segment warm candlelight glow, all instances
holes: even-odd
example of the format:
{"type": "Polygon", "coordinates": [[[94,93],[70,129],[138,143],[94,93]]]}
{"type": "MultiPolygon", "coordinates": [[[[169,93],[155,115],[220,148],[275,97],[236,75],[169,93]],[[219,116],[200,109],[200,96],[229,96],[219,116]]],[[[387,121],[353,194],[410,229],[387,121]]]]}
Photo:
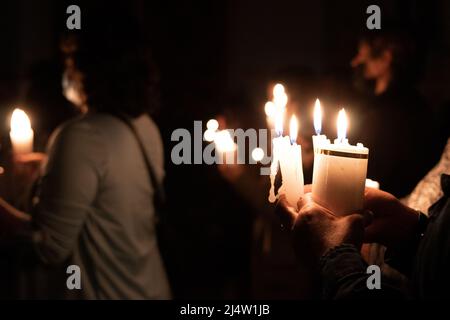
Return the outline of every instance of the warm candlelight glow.
{"type": "Polygon", "coordinates": [[[12,115],[11,120],[10,127],[11,125],[10,137],[14,152],[19,154],[28,153],[32,152],[33,146],[33,141],[34,135],[29,118],[23,110],[19,109],[15,109],[12,115]]]}
{"type": "Polygon", "coordinates": [[[274,117],[276,109],[275,111],[275,104],[271,101],[270,101],[265,104],[265,110],[266,116],[271,118],[274,117]]]}
{"type": "Polygon", "coordinates": [[[285,109],[285,108],[279,105],[276,105],[274,117],[275,119],[275,130],[277,134],[277,135],[281,136],[283,132],[284,115],[285,109]]]}
{"type": "Polygon", "coordinates": [[[214,141],[214,140],[216,133],[215,131],[209,129],[204,132],[204,137],[205,141],[211,142],[214,141]]]}
{"type": "Polygon", "coordinates": [[[228,152],[235,151],[237,147],[232,138],[230,133],[226,130],[223,130],[216,133],[214,138],[215,146],[216,144],[216,149],[220,152],[228,152]]]}
{"type": "Polygon", "coordinates": [[[319,99],[316,99],[314,110],[314,125],[315,131],[317,135],[320,135],[322,130],[322,113],[320,101],[319,99]]]}
{"type": "Polygon", "coordinates": [[[283,95],[284,93],[285,95],[285,89],[283,85],[281,84],[277,84],[274,86],[273,93],[274,99],[283,95]]]}
{"type": "Polygon", "coordinates": [[[343,109],[339,111],[337,122],[337,127],[338,141],[340,142],[344,142],[346,138],[346,135],[348,123],[347,117],[344,109],[343,109]]]}
{"type": "Polygon", "coordinates": [[[263,149],[259,148],[255,148],[252,152],[252,156],[253,160],[257,162],[262,160],[264,156],[264,152],[263,149]]]}
{"type": "Polygon", "coordinates": [[[214,131],[218,130],[219,126],[219,124],[217,120],[213,119],[212,119],[207,122],[207,129],[213,131],[214,131]]]}
{"type": "Polygon", "coordinates": [[[292,115],[290,122],[290,138],[292,143],[295,143],[297,139],[298,131],[298,122],[295,116],[296,115],[292,115]]]}
{"type": "Polygon", "coordinates": [[[31,129],[31,124],[29,118],[23,110],[19,109],[15,109],[12,115],[11,120],[11,132],[13,132],[18,135],[26,135],[31,129]]]}

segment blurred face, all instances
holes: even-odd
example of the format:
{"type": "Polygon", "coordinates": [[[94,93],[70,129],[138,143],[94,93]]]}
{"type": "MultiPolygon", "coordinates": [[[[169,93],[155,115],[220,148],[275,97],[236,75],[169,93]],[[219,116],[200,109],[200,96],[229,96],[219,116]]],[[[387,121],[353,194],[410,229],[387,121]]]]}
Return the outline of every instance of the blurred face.
{"type": "Polygon", "coordinates": [[[390,72],[391,58],[391,53],[386,49],[381,55],[377,57],[373,57],[370,46],[365,42],[361,42],[359,46],[358,51],[355,57],[351,60],[351,65],[353,69],[362,69],[362,73],[363,77],[367,80],[375,80],[386,75],[386,74],[390,72]]]}

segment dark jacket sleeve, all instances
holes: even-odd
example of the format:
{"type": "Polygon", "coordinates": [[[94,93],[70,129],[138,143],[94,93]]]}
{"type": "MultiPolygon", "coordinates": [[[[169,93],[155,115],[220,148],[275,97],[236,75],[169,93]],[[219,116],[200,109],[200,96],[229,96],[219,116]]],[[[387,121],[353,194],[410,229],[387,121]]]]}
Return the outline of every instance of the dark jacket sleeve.
{"type": "Polygon", "coordinates": [[[321,259],[320,264],[322,279],[322,295],[324,299],[338,300],[347,299],[401,299],[405,298],[399,289],[391,286],[383,281],[383,276],[381,275],[381,289],[369,289],[367,282],[372,273],[367,271],[368,266],[354,245],[348,244],[343,244],[328,251],[321,259]]]}

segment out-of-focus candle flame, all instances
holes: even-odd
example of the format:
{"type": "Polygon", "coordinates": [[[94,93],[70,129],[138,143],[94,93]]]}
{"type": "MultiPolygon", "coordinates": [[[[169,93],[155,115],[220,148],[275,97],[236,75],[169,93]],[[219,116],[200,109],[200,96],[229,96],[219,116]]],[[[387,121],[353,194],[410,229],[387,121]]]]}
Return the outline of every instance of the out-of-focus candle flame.
{"type": "Polygon", "coordinates": [[[276,108],[274,118],[275,116],[275,130],[278,136],[281,136],[283,132],[284,113],[284,108],[277,106],[276,108]]]}
{"type": "Polygon", "coordinates": [[[219,127],[219,124],[217,120],[213,119],[212,119],[207,122],[207,129],[213,131],[217,131],[219,127]]]}
{"type": "Polygon", "coordinates": [[[209,142],[210,142],[214,141],[216,133],[217,132],[209,129],[204,132],[204,139],[209,142]]]}
{"type": "Polygon", "coordinates": [[[15,109],[12,115],[11,120],[11,132],[16,136],[24,136],[22,135],[28,136],[30,131],[31,131],[31,125],[29,117],[26,114],[23,110],[19,109],[15,109]]]}
{"type": "Polygon", "coordinates": [[[317,135],[320,135],[322,130],[322,113],[320,101],[319,99],[316,99],[314,110],[314,125],[315,131],[317,135]]]}
{"type": "Polygon", "coordinates": [[[264,156],[264,152],[263,149],[259,148],[255,148],[252,152],[252,157],[254,161],[258,162],[262,160],[264,156]]]}
{"type": "Polygon", "coordinates": [[[284,93],[285,95],[285,89],[283,85],[281,84],[276,84],[274,87],[273,92],[274,100],[277,97],[279,97],[283,95],[284,93]]]}
{"type": "Polygon", "coordinates": [[[295,143],[297,139],[298,131],[298,122],[295,116],[296,115],[292,115],[290,122],[290,138],[292,143],[295,143]]]}
{"type": "Polygon", "coordinates": [[[226,130],[223,130],[216,133],[214,138],[214,142],[216,146],[216,149],[220,152],[228,152],[235,151],[237,147],[232,138],[230,132],[226,130]]]}
{"type": "Polygon", "coordinates": [[[283,85],[279,84],[276,84],[273,90],[273,100],[275,112],[274,113],[275,130],[278,136],[281,136],[283,132],[284,115],[286,106],[288,101],[288,98],[283,85]]]}
{"type": "Polygon", "coordinates": [[[270,101],[265,104],[265,112],[267,117],[273,118],[275,114],[276,109],[275,104],[271,101],[270,101]]]}
{"type": "Polygon", "coordinates": [[[346,138],[346,134],[348,125],[348,122],[346,114],[345,109],[341,109],[339,112],[337,122],[337,127],[338,141],[340,142],[344,142],[346,138]]]}
{"type": "Polygon", "coordinates": [[[10,127],[11,125],[10,137],[14,154],[25,154],[33,152],[33,145],[34,133],[31,127],[30,120],[24,111],[20,109],[15,109],[12,115],[11,120],[10,127]]]}

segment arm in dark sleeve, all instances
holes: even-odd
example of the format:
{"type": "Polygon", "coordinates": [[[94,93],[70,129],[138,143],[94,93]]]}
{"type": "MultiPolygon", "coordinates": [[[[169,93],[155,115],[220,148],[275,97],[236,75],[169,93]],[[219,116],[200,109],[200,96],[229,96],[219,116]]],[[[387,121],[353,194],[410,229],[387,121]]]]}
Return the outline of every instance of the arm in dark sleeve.
{"type": "Polygon", "coordinates": [[[92,205],[95,199],[104,164],[106,151],[98,133],[86,123],[71,123],[57,134],[49,148],[49,160],[42,180],[39,197],[39,202],[36,207],[33,222],[35,230],[33,237],[38,256],[46,263],[60,263],[70,256],[85,222],[92,213],[92,205]]]}
{"type": "Polygon", "coordinates": [[[347,244],[343,244],[328,251],[321,259],[320,263],[322,278],[322,295],[324,299],[342,300],[343,299],[399,299],[404,298],[400,291],[384,282],[381,274],[381,289],[374,289],[370,290],[367,285],[367,280],[373,273],[367,273],[368,264],[363,259],[359,252],[354,245],[347,244]]]}

